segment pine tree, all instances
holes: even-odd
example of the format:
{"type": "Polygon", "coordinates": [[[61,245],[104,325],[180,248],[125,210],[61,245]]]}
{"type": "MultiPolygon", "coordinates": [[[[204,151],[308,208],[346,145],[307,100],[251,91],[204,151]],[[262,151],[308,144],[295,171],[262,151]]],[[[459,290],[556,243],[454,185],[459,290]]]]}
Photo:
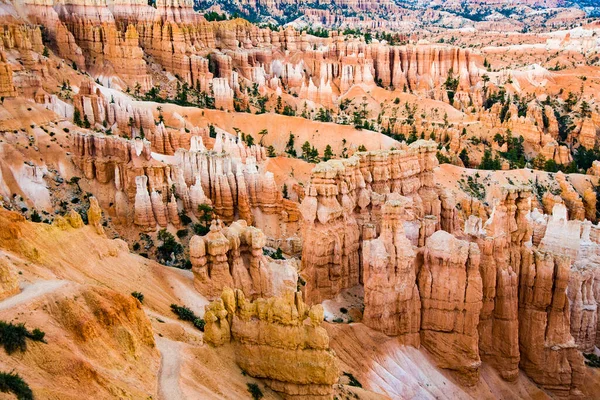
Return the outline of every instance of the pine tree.
{"type": "Polygon", "coordinates": [[[311,146],[309,142],[307,141],[305,141],[301,148],[302,150],[302,158],[308,161],[310,158],[311,146]]]}
{"type": "Polygon", "coordinates": [[[288,141],[286,145],[285,152],[291,156],[293,157],[297,157],[297,154],[295,148],[294,150],[295,140],[295,136],[294,134],[290,132],[288,141]]]}
{"type": "Polygon", "coordinates": [[[324,152],[323,160],[326,161],[327,161],[334,157],[334,155],[331,146],[328,144],[325,149],[324,152]]]}
{"type": "Polygon", "coordinates": [[[74,124],[80,127],[82,126],[81,114],[78,108],[76,108],[74,109],[73,120],[74,124]]]}
{"type": "Polygon", "coordinates": [[[282,195],[284,199],[289,199],[288,189],[287,184],[284,184],[283,187],[282,191],[282,195]]]}

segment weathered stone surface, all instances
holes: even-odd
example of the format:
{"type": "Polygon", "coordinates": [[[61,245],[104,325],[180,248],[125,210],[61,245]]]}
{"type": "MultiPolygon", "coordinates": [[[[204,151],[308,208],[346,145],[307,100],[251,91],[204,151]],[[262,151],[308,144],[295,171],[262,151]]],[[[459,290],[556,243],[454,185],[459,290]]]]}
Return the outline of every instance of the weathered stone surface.
{"type": "Polygon", "coordinates": [[[421,299],[421,342],[435,357],[441,367],[458,371],[461,379],[467,384],[473,384],[478,380],[481,361],[479,356],[477,327],[482,306],[482,282],[479,270],[480,254],[477,244],[459,240],[445,231],[437,231],[426,242],[423,258],[423,263],[418,276],[418,282],[421,299]]]}
{"type": "Polygon", "coordinates": [[[195,235],[190,239],[190,258],[195,279],[194,284],[201,293],[210,297],[216,297],[227,287],[239,289],[249,298],[276,296],[296,288],[298,277],[296,267],[292,260],[273,260],[262,253],[265,245],[265,236],[259,229],[247,225],[244,220],[239,220],[224,228],[221,222],[213,220],[208,234],[202,237],[195,235]]]}
{"type": "Polygon", "coordinates": [[[289,291],[278,297],[272,297],[267,299],[259,298],[252,302],[248,301],[241,290],[225,289],[220,298],[207,306],[205,314],[205,341],[215,346],[223,345],[229,341],[233,342],[237,362],[241,369],[251,376],[264,379],[267,385],[287,398],[330,399],[332,395],[332,385],[337,382],[339,371],[336,358],[329,349],[329,338],[327,332],[320,325],[324,316],[322,306],[317,305],[310,308],[304,303],[300,292],[289,291]]]}

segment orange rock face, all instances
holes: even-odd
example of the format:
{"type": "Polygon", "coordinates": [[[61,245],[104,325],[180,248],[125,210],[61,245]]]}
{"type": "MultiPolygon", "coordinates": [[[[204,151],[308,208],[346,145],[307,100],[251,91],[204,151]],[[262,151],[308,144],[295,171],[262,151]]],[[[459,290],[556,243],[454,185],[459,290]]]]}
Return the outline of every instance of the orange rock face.
{"type": "Polygon", "coordinates": [[[258,229],[247,225],[244,219],[233,223],[228,228],[223,228],[220,221],[213,221],[208,234],[204,236],[193,236],[190,242],[190,258],[195,279],[195,285],[199,291],[210,297],[216,297],[225,287],[238,288],[249,298],[276,296],[288,290],[296,289],[297,273],[294,265],[290,262],[273,260],[263,254],[263,248],[265,244],[265,235],[258,229]]]}
{"type": "Polygon", "coordinates": [[[422,304],[421,342],[436,358],[441,367],[458,371],[460,377],[467,384],[473,384],[479,379],[479,368],[481,364],[479,354],[477,329],[482,302],[482,282],[479,269],[480,263],[480,253],[477,244],[459,240],[444,231],[436,231],[426,242],[423,258],[423,265],[420,270],[418,280],[422,304]]]}
{"type": "Polygon", "coordinates": [[[364,272],[360,270],[359,247],[361,237],[371,239],[382,229],[382,208],[387,198],[391,199],[398,194],[410,198],[410,208],[417,217],[434,216],[429,224],[415,220],[406,235],[414,245],[422,243],[427,235],[433,233],[440,217],[441,203],[433,186],[431,171],[437,164],[433,142],[419,141],[404,149],[387,152],[376,152],[360,153],[346,160],[337,160],[320,164],[313,170],[311,181],[301,205],[301,211],[306,224],[302,234],[305,239],[303,251],[303,273],[307,281],[306,293],[308,302],[319,302],[323,299],[334,297],[340,290],[360,284],[364,272]]]}
{"type": "Polygon", "coordinates": [[[303,303],[301,293],[288,292],[284,296],[265,299],[260,298],[252,302],[248,301],[240,290],[225,289],[220,298],[206,307],[205,320],[205,340],[212,345],[218,346],[231,341],[235,348],[236,361],[242,370],[252,376],[262,378],[270,388],[288,398],[331,399],[333,390],[332,385],[337,381],[339,373],[336,358],[329,349],[329,338],[325,329],[320,326],[323,319],[323,308],[319,304],[310,308],[303,303]]]}

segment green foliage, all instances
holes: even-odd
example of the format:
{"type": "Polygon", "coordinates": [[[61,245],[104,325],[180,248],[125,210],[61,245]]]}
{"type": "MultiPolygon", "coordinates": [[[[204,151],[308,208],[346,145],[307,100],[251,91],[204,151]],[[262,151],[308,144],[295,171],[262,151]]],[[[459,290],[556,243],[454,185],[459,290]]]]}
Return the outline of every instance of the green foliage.
{"type": "Polygon", "coordinates": [[[283,109],[282,114],[288,116],[294,116],[296,115],[296,111],[290,106],[286,104],[283,109]]]}
{"type": "Polygon", "coordinates": [[[479,169],[486,170],[500,170],[501,168],[501,162],[498,156],[494,158],[492,158],[491,150],[487,149],[486,149],[482,158],[481,162],[479,166],[479,169]]]}
{"type": "Polygon", "coordinates": [[[507,143],[507,152],[501,152],[501,155],[505,158],[510,162],[511,167],[522,168],[525,166],[526,162],[525,158],[524,145],[523,147],[524,140],[523,136],[519,135],[519,137],[513,137],[511,132],[509,129],[505,138],[505,142],[507,143]]]}
{"type": "Polygon", "coordinates": [[[287,184],[284,183],[282,191],[282,195],[284,199],[289,199],[288,188],[287,184]]]}
{"type": "Polygon", "coordinates": [[[179,256],[183,254],[183,246],[179,243],[178,243],[173,235],[165,229],[162,229],[158,232],[157,239],[163,243],[157,248],[157,257],[160,262],[164,263],[169,264],[176,260],[179,256]]]}
{"type": "Polygon", "coordinates": [[[31,221],[35,223],[39,223],[42,222],[42,218],[40,214],[39,214],[37,210],[33,210],[33,211],[31,215],[31,221]]]}
{"type": "Polygon", "coordinates": [[[182,224],[186,226],[190,224],[192,221],[192,219],[186,214],[182,212],[179,215],[180,220],[182,224]]]}
{"type": "Polygon", "coordinates": [[[263,398],[264,396],[260,388],[257,384],[253,383],[247,383],[248,392],[250,393],[253,399],[254,400],[259,400],[263,398]]]}
{"type": "Polygon", "coordinates": [[[227,18],[226,14],[218,14],[217,12],[213,11],[210,12],[206,13],[205,12],[204,16],[207,21],[223,21],[227,20],[227,18]]]}
{"type": "Polygon", "coordinates": [[[586,172],[592,165],[593,161],[600,160],[600,150],[597,148],[591,149],[587,149],[582,146],[580,146],[574,154],[573,157],[576,164],[577,168],[582,169],[586,172]]]}
{"type": "Polygon", "coordinates": [[[329,36],[329,31],[323,27],[319,27],[315,29],[311,26],[307,26],[309,27],[302,29],[305,31],[310,35],[323,38],[328,38],[329,36]]]}
{"type": "Polygon", "coordinates": [[[43,51],[42,55],[47,58],[48,58],[50,54],[49,55],[49,50],[45,45],[43,51]]]}
{"type": "Polygon", "coordinates": [[[202,236],[206,235],[210,229],[210,223],[213,218],[213,209],[210,205],[206,204],[200,204],[198,207],[199,219],[199,223],[193,225],[193,229],[195,234],[202,236]]]}
{"type": "Polygon", "coordinates": [[[26,351],[27,347],[26,338],[35,341],[44,342],[45,333],[37,328],[30,332],[23,323],[17,324],[9,323],[4,321],[0,321],[0,343],[9,355],[18,350],[22,352],[26,351]]]}
{"type": "Polygon", "coordinates": [[[302,145],[302,158],[307,161],[310,162],[317,163],[319,160],[319,155],[318,150],[307,141],[302,145]]]}
{"type": "Polygon", "coordinates": [[[278,247],[276,251],[272,251],[266,248],[263,248],[263,254],[270,257],[275,260],[285,260],[285,258],[283,255],[283,253],[280,247],[278,247]]]}
{"type": "Polygon", "coordinates": [[[347,377],[349,380],[349,386],[357,387],[362,388],[362,385],[351,373],[345,372],[342,374],[347,377]]]}
{"type": "Polygon", "coordinates": [[[180,306],[175,304],[171,304],[170,308],[171,308],[172,312],[176,314],[179,319],[186,321],[192,322],[195,327],[201,331],[204,331],[205,321],[197,316],[195,314],[192,310],[185,306],[180,306]]]}
{"type": "Polygon", "coordinates": [[[144,301],[144,296],[141,292],[135,291],[130,294],[135,298],[141,303],[145,302],[144,301]]]}
{"type": "Polygon", "coordinates": [[[600,368],[600,357],[592,353],[587,354],[583,352],[583,355],[586,359],[585,364],[588,366],[595,368],[600,368]]]}
{"type": "Polygon", "coordinates": [[[199,204],[198,207],[199,219],[203,224],[207,225],[212,221],[213,217],[213,209],[210,205],[206,204],[199,204]]]}
{"type": "Polygon", "coordinates": [[[546,160],[543,167],[544,171],[551,172],[558,172],[559,169],[557,164],[555,160],[553,159],[550,159],[546,160]]]}
{"type": "Polygon", "coordinates": [[[331,146],[328,144],[325,149],[324,151],[323,158],[324,161],[327,161],[334,157],[334,155],[331,146]]]}
{"type": "Polygon", "coordinates": [[[188,234],[188,230],[186,229],[181,229],[176,232],[176,236],[181,239],[182,238],[186,237],[188,234]]]}
{"type": "Polygon", "coordinates": [[[79,109],[77,108],[74,109],[73,119],[73,123],[78,126],[81,127],[83,126],[83,122],[81,119],[81,113],[79,109]]]}
{"type": "Polygon", "coordinates": [[[451,68],[449,69],[447,78],[443,85],[446,89],[450,105],[454,104],[454,96],[459,84],[459,80],[458,77],[454,77],[453,69],[451,68]]]}
{"type": "Polygon", "coordinates": [[[436,154],[437,159],[440,164],[444,164],[446,163],[450,164],[451,162],[451,160],[446,156],[440,152],[438,151],[436,154]]]}
{"type": "Polygon", "coordinates": [[[33,400],[33,393],[27,383],[16,373],[10,372],[11,373],[0,372],[0,392],[8,393],[12,393],[16,396],[17,400],[33,400]]]}
{"type": "Polygon", "coordinates": [[[267,147],[267,151],[268,157],[272,158],[276,157],[276,154],[274,146],[270,145],[267,147]]]}
{"type": "Polygon", "coordinates": [[[365,146],[361,144],[361,145],[358,146],[357,151],[362,152],[366,152],[367,150],[365,146]]]}
{"type": "Polygon", "coordinates": [[[462,161],[465,167],[469,168],[470,162],[469,157],[466,149],[464,148],[460,151],[459,157],[462,161]]]}
{"type": "Polygon", "coordinates": [[[460,189],[471,196],[476,198],[480,200],[484,200],[486,193],[485,188],[483,184],[479,182],[479,174],[475,174],[474,177],[470,175],[468,176],[466,181],[462,178],[458,181],[460,189]]]}
{"type": "Polygon", "coordinates": [[[294,150],[295,140],[295,136],[294,134],[290,132],[288,141],[286,144],[285,153],[286,153],[293,157],[297,157],[297,153],[295,149],[294,150]]]}
{"type": "Polygon", "coordinates": [[[323,108],[320,108],[315,118],[317,121],[324,122],[330,122],[333,120],[331,115],[330,111],[323,108]]]}
{"type": "Polygon", "coordinates": [[[411,132],[407,140],[407,143],[410,144],[418,140],[416,127],[413,125],[411,129],[411,132]]]}

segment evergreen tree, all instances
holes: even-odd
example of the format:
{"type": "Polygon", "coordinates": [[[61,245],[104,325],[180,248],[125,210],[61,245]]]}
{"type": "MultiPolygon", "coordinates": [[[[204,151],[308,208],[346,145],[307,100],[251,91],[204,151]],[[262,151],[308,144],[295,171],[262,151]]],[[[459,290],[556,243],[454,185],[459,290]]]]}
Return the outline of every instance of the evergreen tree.
{"type": "Polygon", "coordinates": [[[327,161],[334,157],[334,155],[331,146],[328,144],[325,149],[324,152],[323,160],[326,161],[327,161]]]}

